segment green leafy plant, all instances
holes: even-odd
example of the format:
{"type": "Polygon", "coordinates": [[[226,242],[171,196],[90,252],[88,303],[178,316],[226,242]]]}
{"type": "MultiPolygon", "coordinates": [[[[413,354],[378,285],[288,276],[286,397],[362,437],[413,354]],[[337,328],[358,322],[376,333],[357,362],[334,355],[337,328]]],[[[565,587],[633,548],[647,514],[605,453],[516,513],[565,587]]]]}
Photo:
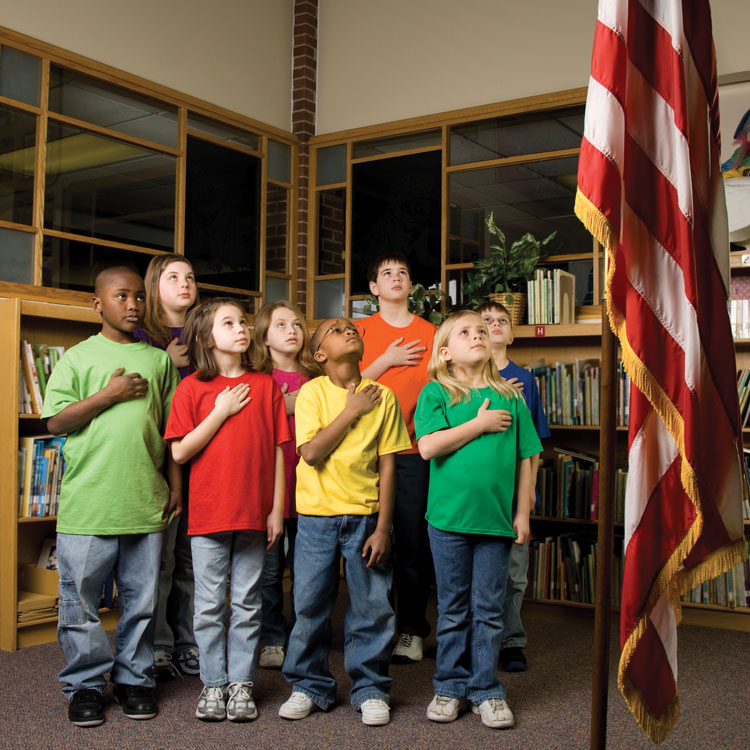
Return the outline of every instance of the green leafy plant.
{"type": "Polygon", "coordinates": [[[463,299],[467,305],[475,309],[485,302],[490,294],[498,293],[507,295],[506,304],[510,305],[512,301],[511,293],[526,292],[526,282],[532,279],[542,252],[557,235],[553,232],[540,242],[529,232],[506,248],[506,235],[495,223],[492,211],[485,221],[489,233],[498,240],[490,245],[490,256],[475,261],[462,286],[463,299]]]}
{"type": "MultiPolygon", "coordinates": [[[[414,284],[408,299],[408,310],[412,313],[427,320],[435,325],[439,325],[446,316],[441,312],[440,299],[446,295],[442,290],[434,289],[427,289],[421,284],[414,284]]],[[[379,311],[379,302],[376,296],[370,295],[363,307],[363,312],[369,315],[379,311]]]]}

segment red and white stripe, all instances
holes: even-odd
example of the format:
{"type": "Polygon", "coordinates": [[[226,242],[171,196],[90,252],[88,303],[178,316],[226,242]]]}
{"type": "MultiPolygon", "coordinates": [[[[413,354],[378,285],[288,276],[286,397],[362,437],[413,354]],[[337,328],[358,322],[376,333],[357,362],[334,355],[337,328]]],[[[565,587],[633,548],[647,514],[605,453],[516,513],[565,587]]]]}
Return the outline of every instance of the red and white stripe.
{"type": "Polygon", "coordinates": [[[742,449],[733,346],[727,313],[728,243],[723,187],[719,170],[719,142],[715,63],[708,0],[600,0],[580,160],[576,212],[607,249],[610,265],[607,286],[609,320],[619,338],[632,385],[629,437],[629,477],[626,495],[625,568],[622,593],[620,687],[637,720],[655,742],[665,738],[680,712],[677,694],[677,598],[684,590],[730,567],[742,555],[742,449]]]}

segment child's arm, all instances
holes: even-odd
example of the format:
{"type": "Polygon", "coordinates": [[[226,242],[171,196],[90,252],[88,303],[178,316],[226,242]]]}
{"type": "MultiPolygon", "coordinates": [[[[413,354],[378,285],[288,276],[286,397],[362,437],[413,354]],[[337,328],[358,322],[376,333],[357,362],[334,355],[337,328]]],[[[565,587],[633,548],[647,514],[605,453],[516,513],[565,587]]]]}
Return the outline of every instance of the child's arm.
{"type": "Polygon", "coordinates": [[[295,414],[296,399],[300,389],[290,392],[288,390],[288,384],[282,384],[280,389],[284,398],[285,409],[287,416],[295,414]]]}
{"type": "Polygon", "coordinates": [[[516,514],[513,523],[513,528],[517,535],[515,544],[522,545],[528,540],[530,532],[529,517],[530,512],[531,484],[531,460],[527,458],[521,460],[519,464],[519,477],[517,491],[518,493],[516,514]]]}
{"type": "Polygon", "coordinates": [[[461,425],[446,429],[442,429],[423,436],[418,440],[418,449],[423,459],[427,460],[454,452],[468,443],[483,433],[502,432],[506,431],[512,422],[512,416],[508,410],[489,410],[489,399],[485,399],[484,403],[479,408],[476,417],[461,425]]]}
{"type": "Polygon", "coordinates": [[[391,531],[394,501],[395,471],[395,454],[380,455],[378,461],[379,483],[379,507],[378,522],[375,530],[365,542],[363,547],[362,558],[368,559],[367,568],[377,565],[388,559],[391,546],[391,531]]]}
{"type": "Polygon", "coordinates": [[[281,446],[277,445],[275,451],[274,486],[273,505],[272,509],[267,518],[267,550],[270,550],[279,540],[283,536],[284,521],[285,479],[285,469],[283,452],[281,446]]]}
{"type": "Polygon", "coordinates": [[[111,375],[107,385],[99,391],[80,401],[70,404],[57,414],[49,418],[46,422],[48,431],[55,435],[68,434],[87,424],[106,409],[117,403],[143,397],[147,394],[148,381],[137,373],[124,374],[125,368],[120,367],[111,375]]]}
{"type": "Polygon", "coordinates": [[[372,362],[361,374],[369,379],[376,380],[392,367],[405,365],[414,366],[419,364],[426,350],[424,346],[417,346],[421,340],[417,339],[402,345],[404,337],[399,337],[392,342],[381,355],[372,362]]]}
{"type": "Polygon", "coordinates": [[[174,511],[175,518],[181,515],[183,505],[182,494],[182,471],[180,467],[174,460],[171,454],[171,451],[167,450],[165,459],[166,461],[166,471],[169,488],[169,500],[163,514],[163,518],[168,518],[170,514],[174,511]]]}
{"type": "Polygon", "coordinates": [[[251,398],[249,394],[250,388],[248,384],[241,383],[230,390],[228,386],[216,396],[214,408],[210,413],[197,427],[180,439],[171,440],[171,450],[174,460],[179,464],[184,464],[204,448],[228,417],[237,413],[250,402],[251,398]]]}
{"type": "Polygon", "coordinates": [[[350,385],[346,400],[346,405],[340,414],[328,425],[317,433],[307,442],[298,447],[298,451],[307,464],[314,467],[328,456],[333,451],[343,438],[354,421],[360,416],[370,411],[382,400],[382,389],[373,384],[368,384],[361,391],[355,392],[355,385],[350,385]]]}

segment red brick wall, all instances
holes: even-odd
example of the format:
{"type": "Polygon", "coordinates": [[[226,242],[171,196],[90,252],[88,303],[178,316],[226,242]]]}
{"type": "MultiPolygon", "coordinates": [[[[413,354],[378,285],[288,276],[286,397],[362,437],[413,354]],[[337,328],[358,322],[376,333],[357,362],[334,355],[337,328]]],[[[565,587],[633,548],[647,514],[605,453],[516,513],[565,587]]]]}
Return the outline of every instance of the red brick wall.
{"type": "Polygon", "coordinates": [[[269,184],[267,196],[266,233],[266,269],[283,273],[287,273],[286,254],[286,234],[287,230],[288,198],[287,189],[269,184]]]}
{"type": "Polygon", "coordinates": [[[296,248],[297,258],[297,301],[304,311],[307,298],[307,233],[309,186],[309,151],[308,140],[315,132],[316,100],[318,0],[294,0],[294,25],[292,95],[292,131],[300,138],[299,157],[298,189],[297,242],[296,248]]]}
{"type": "Polygon", "coordinates": [[[344,189],[319,192],[318,221],[318,265],[317,274],[334,274],[345,273],[345,221],[346,193],[344,189]]]}

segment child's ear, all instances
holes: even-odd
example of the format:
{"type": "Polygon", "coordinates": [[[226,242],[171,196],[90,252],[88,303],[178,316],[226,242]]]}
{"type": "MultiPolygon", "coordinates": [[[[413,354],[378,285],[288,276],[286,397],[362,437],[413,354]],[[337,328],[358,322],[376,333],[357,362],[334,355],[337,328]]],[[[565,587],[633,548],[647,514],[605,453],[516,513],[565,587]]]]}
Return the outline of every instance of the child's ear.
{"type": "Polygon", "coordinates": [[[376,282],[370,281],[369,284],[370,293],[377,297],[379,296],[378,288],[376,282]]]}
{"type": "Polygon", "coordinates": [[[319,348],[313,355],[314,360],[321,365],[326,361],[327,361],[327,357],[324,351],[319,348]]]}
{"type": "Polygon", "coordinates": [[[451,356],[449,351],[447,347],[440,347],[439,351],[439,355],[442,360],[446,362],[451,362],[451,356]]]}
{"type": "Polygon", "coordinates": [[[99,297],[97,296],[92,296],[92,308],[97,312],[101,313],[101,301],[99,297]]]}
{"type": "Polygon", "coordinates": [[[514,341],[514,334],[512,328],[511,329],[509,340],[507,346],[510,346],[514,341]]]}

